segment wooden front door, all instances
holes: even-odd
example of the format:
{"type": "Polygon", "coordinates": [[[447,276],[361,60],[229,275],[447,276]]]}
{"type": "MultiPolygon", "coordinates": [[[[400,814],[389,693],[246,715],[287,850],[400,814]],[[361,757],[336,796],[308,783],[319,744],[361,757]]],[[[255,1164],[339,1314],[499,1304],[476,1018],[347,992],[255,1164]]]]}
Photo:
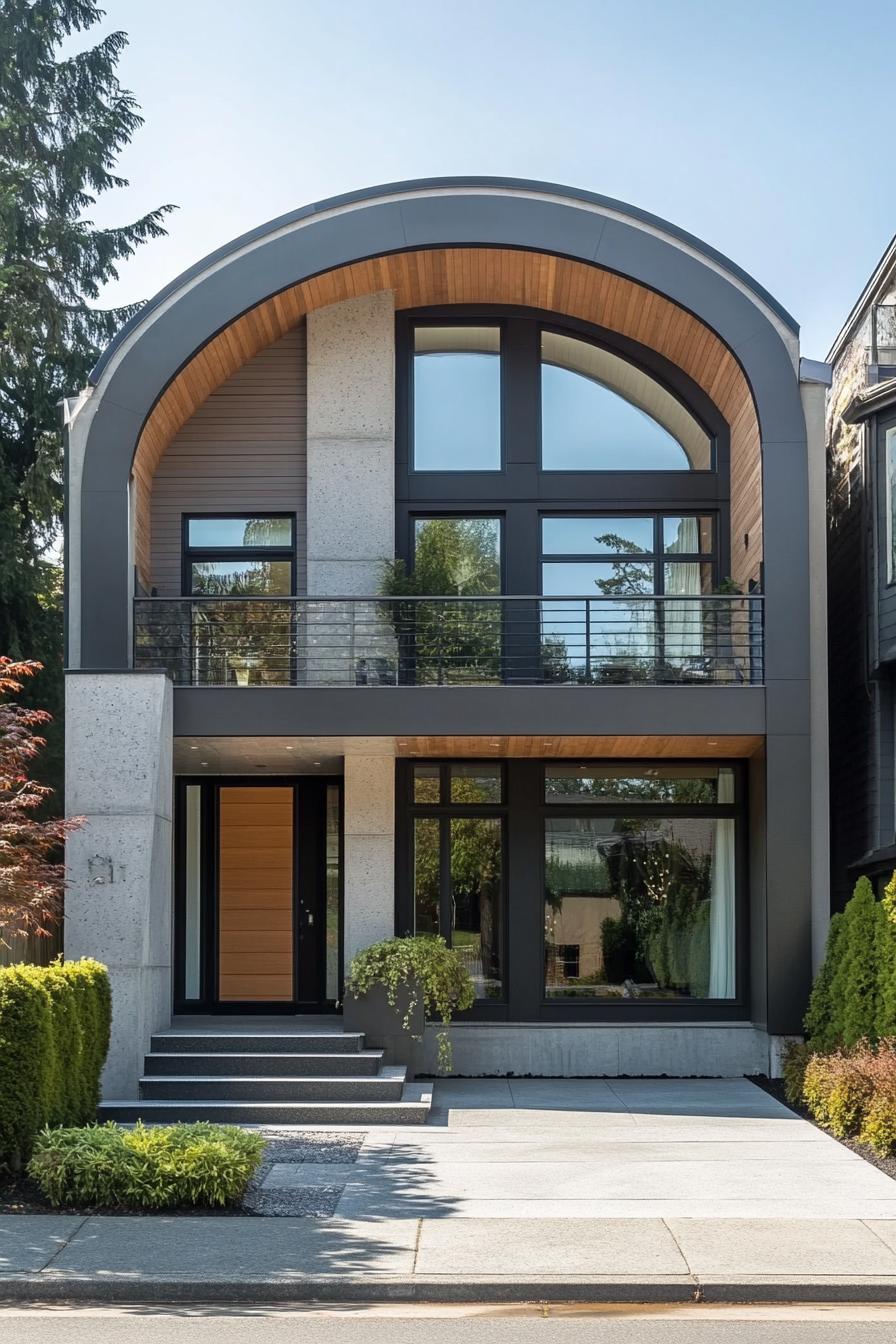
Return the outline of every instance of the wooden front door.
{"type": "Polygon", "coordinates": [[[267,781],[232,779],[181,780],[178,795],[178,873],[176,907],[176,1011],[316,1011],[333,1005],[341,993],[341,781],[303,776],[267,781]]]}
{"type": "Polygon", "coordinates": [[[292,1002],[295,997],[295,786],[245,787],[227,785],[219,788],[218,825],[218,1002],[292,1002]]]}

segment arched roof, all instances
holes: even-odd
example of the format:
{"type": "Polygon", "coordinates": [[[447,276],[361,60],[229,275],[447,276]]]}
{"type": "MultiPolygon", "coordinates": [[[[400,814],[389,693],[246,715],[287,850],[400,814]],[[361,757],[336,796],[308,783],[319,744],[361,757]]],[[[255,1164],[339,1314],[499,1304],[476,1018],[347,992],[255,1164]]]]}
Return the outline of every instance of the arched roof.
{"type": "Polygon", "coordinates": [[[701,239],[658,216],[617,199],[565,185],[535,180],[485,176],[415,179],[366,188],[302,206],[254,228],[214,250],[163,287],[119,331],[102,354],[90,375],[90,383],[96,383],[120,346],[126,341],[132,331],[150,318],[154,311],[196,278],[226,263],[229,259],[288,229],[340,213],[348,213],[382,199],[396,203],[418,196],[485,194],[494,196],[529,197],[571,203],[608,217],[618,217],[671,240],[728,274],[780,319],[797,336],[800,326],[782,305],[745,270],[701,239]]]}
{"type": "Polygon", "coordinates": [[[760,285],[728,259],[690,235],[645,212],[605,197],[552,184],[496,178],[447,178],[392,184],[310,205],[272,221],[220,248],[160,291],[120,332],[93,370],[91,393],[80,402],[70,434],[77,453],[72,534],[69,543],[69,571],[84,599],[71,621],[85,666],[127,666],[130,532],[128,484],[137,447],[153,409],[191,362],[214,349],[215,338],[238,340],[239,323],[274,309],[305,290],[327,289],[327,277],[349,276],[383,258],[490,249],[567,260],[598,275],[630,281],[640,294],[656,294],[695,321],[695,339],[719,342],[748,385],[764,441],[794,444],[805,437],[796,376],[797,328],[792,318],[760,285]]]}

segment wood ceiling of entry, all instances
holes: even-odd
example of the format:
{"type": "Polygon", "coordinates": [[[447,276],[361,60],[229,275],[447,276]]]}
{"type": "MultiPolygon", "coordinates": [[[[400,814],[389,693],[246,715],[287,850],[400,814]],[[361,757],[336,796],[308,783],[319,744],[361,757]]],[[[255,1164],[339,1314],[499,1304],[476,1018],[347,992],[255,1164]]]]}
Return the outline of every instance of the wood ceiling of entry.
{"type": "Polygon", "coordinates": [[[334,269],[276,294],[247,312],[213,337],[182,369],[160,396],[140,435],[135,460],[138,565],[148,560],[149,505],[154,473],[171,439],[203,402],[244,363],[296,325],[309,311],[379,291],[394,290],[397,309],[449,304],[507,304],[537,308],[587,321],[624,335],[660,353],[687,373],[707,394],[727,420],[731,431],[732,578],[753,578],[761,558],[761,466],[759,429],[751,394],[741,367],[725,344],[698,319],[668,299],[628,279],[587,263],[530,251],[495,248],[448,248],[403,252],[334,269]]]}
{"type": "Polygon", "coordinates": [[[401,757],[442,758],[448,757],[483,758],[621,758],[743,758],[752,756],[762,748],[764,740],[761,736],[733,735],[713,737],[701,736],[642,736],[634,737],[582,736],[555,736],[551,737],[539,736],[413,736],[396,739],[396,752],[401,757]]]}

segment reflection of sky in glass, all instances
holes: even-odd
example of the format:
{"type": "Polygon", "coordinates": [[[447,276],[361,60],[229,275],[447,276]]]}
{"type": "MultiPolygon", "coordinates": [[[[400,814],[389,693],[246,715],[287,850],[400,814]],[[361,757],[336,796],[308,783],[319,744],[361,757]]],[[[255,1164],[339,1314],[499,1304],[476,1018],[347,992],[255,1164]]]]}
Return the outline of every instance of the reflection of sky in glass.
{"type": "Polygon", "coordinates": [[[654,586],[652,565],[629,562],[551,562],[543,564],[543,591],[545,595],[624,596],[639,594],[652,594],[654,586]]]}
{"type": "Polygon", "coordinates": [[[498,354],[466,353],[416,355],[414,359],[414,466],[416,470],[447,471],[499,470],[501,466],[500,362],[498,354]]]}
{"type": "Polygon", "coordinates": [[[617,537],[634,551],[652,553],[654,546],[654,526],[652,518],[617,517],[556,517],[543,519],[543,553],[548,554],[581,554],[602,553],[618,550],[606,538],[610,536],[617,537]]]}
{"type": "Polygon", "coordinates": [[[251,546],[290,546],[292,542],[292,523],[290,518],[198,518],[190,519],[188,525],[188,544],[192,547],[216,547],[221,548],[251,546]]]}
{"type": "Polygon", "coordinates": [[[542,364],[542,463],[546,470],[690,470],[690,465],[683,448],[664,428],[622,397],[589,378],[556,366],[542,364]]]}

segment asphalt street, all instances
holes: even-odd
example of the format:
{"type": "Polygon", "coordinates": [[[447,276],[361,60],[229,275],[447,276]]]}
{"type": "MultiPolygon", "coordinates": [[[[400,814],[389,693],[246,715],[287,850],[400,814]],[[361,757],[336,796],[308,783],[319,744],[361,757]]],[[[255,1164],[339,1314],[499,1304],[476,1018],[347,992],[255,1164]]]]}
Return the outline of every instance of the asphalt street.
{"type": "Polygon", "coordinates": [[[0,1308],[0,1338],[7,1344],[184,1344],[338,1344],[419,1344],[422,1329],[429,1344],[710,1344],[883,1344],[896,1336],[896,1305],[847,1306],[831,1305],[732,1307],[685,1305],[678,1307],[548,1307],[535,1304],[507,1308],[483,1307],[438,1307],[250,1308],[192,1307],[188,1308],[108,1307],[0,1308]]]}

